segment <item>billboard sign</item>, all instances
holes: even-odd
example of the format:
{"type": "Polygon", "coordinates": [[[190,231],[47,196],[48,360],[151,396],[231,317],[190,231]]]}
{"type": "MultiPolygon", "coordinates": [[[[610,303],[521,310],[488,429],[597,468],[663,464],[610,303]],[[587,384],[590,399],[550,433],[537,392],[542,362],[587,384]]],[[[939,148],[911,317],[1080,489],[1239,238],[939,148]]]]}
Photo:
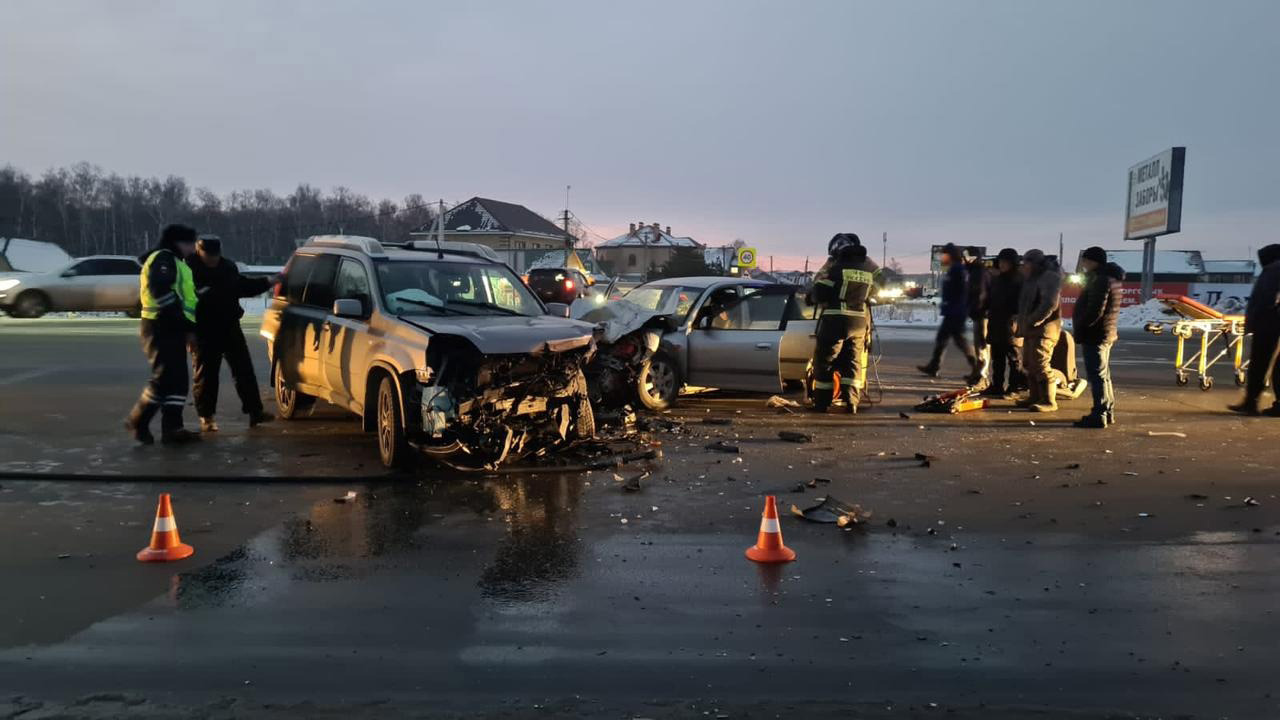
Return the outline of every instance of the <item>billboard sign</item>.
{"type": "Polygon", "coordinates": [[[1128,197],[1126,211],[1125,238],[1129,240],[1147,239],[1178,232],[1180,228],[1185,154],[1185,147],[1172,147],[1130,168],[1128,172],[1128,197]]]}

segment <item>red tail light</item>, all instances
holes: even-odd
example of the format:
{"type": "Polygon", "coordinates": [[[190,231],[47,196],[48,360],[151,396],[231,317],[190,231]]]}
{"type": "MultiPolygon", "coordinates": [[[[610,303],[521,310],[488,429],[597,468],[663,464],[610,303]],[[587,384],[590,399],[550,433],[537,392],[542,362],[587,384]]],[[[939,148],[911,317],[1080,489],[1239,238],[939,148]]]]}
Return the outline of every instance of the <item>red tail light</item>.
{"type": "Polygon", "coordinates": [[[284,293],[283,294],[284,283],[283,278],[272,285],[272,296],[278,298],[283,297],[284,293]]]}
{"type": "Polygon", "coordinates": [[[571,279],[567,279],[564,281],[566,290],[573,290],[575,286],[575,282],[571,279]]]}

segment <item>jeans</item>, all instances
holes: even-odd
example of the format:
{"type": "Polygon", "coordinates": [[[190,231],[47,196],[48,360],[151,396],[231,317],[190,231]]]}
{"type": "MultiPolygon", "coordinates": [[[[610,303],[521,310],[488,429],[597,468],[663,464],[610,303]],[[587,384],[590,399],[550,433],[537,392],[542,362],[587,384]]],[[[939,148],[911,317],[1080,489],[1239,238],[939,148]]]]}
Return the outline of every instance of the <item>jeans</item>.
{"type": "Polygon", "coordinates": [[[1114,391],[1109,363],[1113,343],[1106,343],[1099,345],[1082,345],[1085,368],[1093,399],[1092,415],[1102,417],[1114,411],[1115,400],[1114,391]]]}

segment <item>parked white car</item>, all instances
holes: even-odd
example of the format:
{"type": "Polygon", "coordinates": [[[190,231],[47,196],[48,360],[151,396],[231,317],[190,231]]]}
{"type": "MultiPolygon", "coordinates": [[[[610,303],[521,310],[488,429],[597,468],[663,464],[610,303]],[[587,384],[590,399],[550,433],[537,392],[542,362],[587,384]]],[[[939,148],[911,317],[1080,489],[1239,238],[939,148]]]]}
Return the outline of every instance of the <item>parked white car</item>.
{"type": "Polygon", "coordinates": [[[123,312],[135,317],[140,313],[139,296],[139,284],[140,264],[134,256],[99,255],[76,259],[59,270],[46,273],[14,273],[0,279],[0,310],[18,318],[35,318],[54,311],[112,311],[123,312]]]}

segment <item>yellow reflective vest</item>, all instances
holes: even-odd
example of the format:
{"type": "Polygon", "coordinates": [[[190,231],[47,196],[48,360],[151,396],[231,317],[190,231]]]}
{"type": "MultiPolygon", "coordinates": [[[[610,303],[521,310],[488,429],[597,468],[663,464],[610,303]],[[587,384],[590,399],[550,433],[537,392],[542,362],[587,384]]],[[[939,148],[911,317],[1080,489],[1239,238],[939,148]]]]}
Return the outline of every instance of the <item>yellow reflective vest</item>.
{"type": "MultiPolygon", "coordinates": [[[[196,319],[195,313],[197,300],[195,285],[191,270],[188,265],[177,258],[171,251],[162,249],[150,254],[142,267],[140,275],[140,293],[141,315],[144,319],[156,320],[165,308],[176,303],[180,303],[184,315],[189,322],[195,323],[196,319]],[[175,270],[175,274],[167,289],[152,286],[156,280],[153,265],[162,254],[167,255],[175,270]]],[[[163,286],[163,279],[155,285],[163,286]]]]}

